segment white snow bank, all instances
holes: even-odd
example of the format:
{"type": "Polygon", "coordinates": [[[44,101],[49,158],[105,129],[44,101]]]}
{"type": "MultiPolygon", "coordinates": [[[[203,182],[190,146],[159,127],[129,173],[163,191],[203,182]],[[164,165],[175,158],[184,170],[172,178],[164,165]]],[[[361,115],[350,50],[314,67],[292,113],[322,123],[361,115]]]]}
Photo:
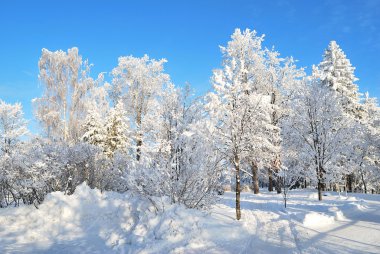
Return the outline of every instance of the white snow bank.
{"type": "Polygon", "coordinates": [[[306,214],[304,220],[303,219],[303,224],[305,227],[312,228],[321,228],[329,225],[334,224],[335,220],[333,216],[326,215],[321,213],[313,212],[311,212],[306,214]]]}
{"type": "Polygon", "coordinates": [[[33,206],[26,206],[15,208],[0,209],[0,253],[141,253],[196,253],[210,250],[214,253],[222,253],[225,248],[232,253],[236,241],[246,241],[245,237],[241,237],[242,232],[246,234],[245,230],[241,228],[241,224],[225,216],[224,221],[205,212],[186,208],[180,205],[171,205],[167,199],[153,199],[161,211],[157,212],[155,207],[144,197],[127,192],[123,194],[111,192],[101,192],[95,189],[90,189],[85,183],[76,188],[75,193],[69,196],[59,192],[48,194],[38,210],[33,206]],[[231,246],[228,241],[232,240],[231,246]]]}
{"type": "Polygon", "coordinates": [[[227,191],[209,213],[188,209],[179,205],[171,205],[167,199],[153,199],[161,210],[157,213],[152,204],[144,197],[130,193],[101,192],[89,188],[84,184],[77,188],[73,195],[67,196],[60,192],[50,193],[38,210],[33,206],[0,209],[0,253],[146,253],[218,253],[293,253],[297,246],[305,253],[361,253],[363,249],[376,253],[380,239],[377,233],[380,229],[380,196],[368,195],[374,201],[368,201],[364,195],[355,195],[359,199],[366,199],[362,202],[354,202],[338,199],[337,194],[322,201],[308,199],[309,191],[295,191],[288,204],[287,213],[282,212],[282,196],[263,191],[259,196],[248,193],[242,193],[242,221],[235,221],[235,193],[227,191]],[[339,230],[332,231],[335,236],[339,236],[342,242],[337,252],[336,237],[330,237],[326,232],[330,229],[328,225],[339,230]],[[320,230],[309,229],[324,227],[320,230]],[[323,250],[317,251],[321,245],[323,250]],[[335,227],[342,224],[345,227],[335,227]]]}
{"type": "Polygon", "coordinates": [[[335,220],[338,221],[348,221],[348,220],[345,216],[343,212],[338,207],[334,206],[330,208],[329,207],[328,211],[333,213],[334,215],[335,220]]]}
{"type": "Polygon", "coordinates": [[[335,220],[340,221],[347,221],[347,219],[344,215],[342,211],[336,211],[335,214],[335,220]]]}
{"type": "Polygon", "coordinates": [[[0,210],[0,253],[15,252],[19,249],[28,252],[45,252],[64,253],[69,251],[82,252],[81,246],[89,242],[86,252],[117,250],[129,242],[138,242],[144,231],[138,225],[143,213],[145,221],[154,217],[154,206],[140,198],[132,196],[130,193],[122,194],[107,192],[102,193],[98,190],[89,188],[85,183],[77,187],[73,195],[65,195],[61,192],[54,192],[47,195],[43,203],[37,209],[33,206],[27,206],[0,210]]]}

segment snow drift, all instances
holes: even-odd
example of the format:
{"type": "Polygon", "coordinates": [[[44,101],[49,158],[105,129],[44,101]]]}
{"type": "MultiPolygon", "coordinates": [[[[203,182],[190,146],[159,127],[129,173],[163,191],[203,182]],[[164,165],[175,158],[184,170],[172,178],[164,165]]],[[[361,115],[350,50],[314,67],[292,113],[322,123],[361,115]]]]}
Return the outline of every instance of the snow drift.
{"type": "Polygon", "coordinates": [[[54,192],[48,195],[38,210],[33,206],[24,206],[17,208],[9,208],[0,210],[0,253],[26,252],[51,253],[83,252],[88,253],[131,252],[135,253],[142,249],[150,249],[154,252],[167,252],[176,246],[185,245],[187,240],[191,238],[191,232],[197,232],[197,219],[192,219],[203,216],[190,216],[189,213],[203,215],[201,211],[192,210],[176,205],[169,205],[165,199],[155,200],[165,210],[158,216],[152,203],[142,197],[128,193],[122,194],[111,192],[101,192],[96,189],[90,189],[86,184],[82,184],[76,188],[74,195],[65,195],[61,192],[54,192]],[[15,244],[8,245],[1,239],[7,239],[15,244]],[[154,241],[154,246],[149,247],[154,241]]]}
{"type": "Polygon", "coordinates": [[[310,212],[305,215],[305,217],[303,221],[303,225],[310,228],[318,228],[327,226],[333,224],[335,220],[333,216],[326,215],[321,213],[314,212],[310,212]]]}
{"type": "Polygon", "coordinates": [[[0,254],[19,253],[152,253],[295,253],[378,253],[379,241],[380,195],[351,194],[357,198],[365,201],[355,202],[340,199],[337,194],[333,194],[321,202],[308,199],[309,191],[293,191],[287,210],[283,209],[282,196],[262,190],[262,194],[242,193],[242,221],[235,221],[235,192],[226,192],[208,212],[190,209],[178,204],[170,204],[169,199],[153,198],[159,210],[148,200],[140,195],[130,192],[123,193],[105,192],[90,188],[85,184],[79,185],[71,196],[59,192],[49,193],[37,210],[33,205],[0,209],[0,254]]]}

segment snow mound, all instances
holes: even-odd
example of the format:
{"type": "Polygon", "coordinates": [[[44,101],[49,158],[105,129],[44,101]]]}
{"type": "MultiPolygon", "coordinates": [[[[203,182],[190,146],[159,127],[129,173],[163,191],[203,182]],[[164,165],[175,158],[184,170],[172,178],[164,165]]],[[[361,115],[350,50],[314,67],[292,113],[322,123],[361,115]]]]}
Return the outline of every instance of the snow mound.
{"type": "Polygon", "coordinates": [[[356,202],[351,202],[347,205],[352,209],[356,209],[358,211],[365,211],[367,208],[368,210],[368,208],[363,200],[356,202]]]}
{"type": "Polygon", "coordinates": [[[339,198],[340,200],[353,201],[357,201],[359,200],[355,197],[350,196],[340,195],[339,198]]]}
{"type": "Polygon", "coordinates": [[[312,228],[321,228],[335,223],[335,219],[334,216],[331,216],[320,213],[315,212],[311,212],[307,214],[306,213],[304,220],[303,219],[303,224],[305,227],[312,228]]]}
{"type": "Polygon", "coordinates": [[[16,252],[14,248],[19,248],[24,249],[27,245],[28,252],[53,252],[64,253],[69,250],[74,252],[81,251],[81,249],[75,249],[78,242],[82,242],[93,241],[93,246],[87,251],[105,251],[111,249],[116,250],[123,245],[129,240],[122,232],[132,228],[137,218],[140,211],[152,211],[153,209],[149,203],[138,202],[138,200],[129,194],[124,195],[116,193],[102,193],[98,190],[89,188],[85,183],[77,187],[73,195],[66,195],[61,192],[54,192],[47,195],[43,203],[37,209],[33,206],[27,206],[8,210],[14,210],[14,214],[4,215],[0,214],[0,219],[5,222],[0,228],[0,232],[4,229],[11,227],[13,230],[4,230],[0,234],[0,238],[12,238],[12,234],[19,236],[14,239],[15,245],[4,246],[5,250],[0,247],[0,252],[16,252]],[[132,210],[132,205],[137,208],[132,210]]]}
{"type": "Polygon", "coordinates": [[[340,221],[347,221],[347,219],[344,215],[342,211],[336,211],[335,214],[335,220],[340,221]]]}
{"type": "Polygon", "coordinates": [[[329,207],[328,211],[333,213],[334,215],[335,220],[338,221],[348,221],[348,220],[345,216],[344,214],[338,207],[334,206],[330,208],[329,207]]]}
{"type": "Polygon", "coordinates": [[[204,212],[188,209],[179,205],[172,205],[165,199],[154,199],[156,205],[162,210],[158,212],[151,202],[144,197],[127,192],[122,194],[113,192],[102,192],[96,189],[89,188],[86,184],[79,185],[71,196],[60,192],[54,192],[47,195],[43,203],[37,209],[33,206],[27,206],[0,210],[0,253],[13,253],[19,250],[29,253],[116,253],[124,252],[139,253],[143,250],[147,253],[166,253],[178,246],[186,246],[198,231],[199,218],[205,217],[204,212]],[[86,246],[85,252],[83,246],[86,246]]]}

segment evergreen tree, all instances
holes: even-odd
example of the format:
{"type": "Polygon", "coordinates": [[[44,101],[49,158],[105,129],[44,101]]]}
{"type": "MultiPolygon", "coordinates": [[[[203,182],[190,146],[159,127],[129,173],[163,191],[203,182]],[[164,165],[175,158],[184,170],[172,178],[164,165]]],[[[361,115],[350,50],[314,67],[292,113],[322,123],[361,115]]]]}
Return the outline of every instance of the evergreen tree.
{"type": "Polygon", "coordinates": [[[129,133],[129,129],[128,122],[129,120],[126,115],[123,102],[120,100],[115,106],[115,107],[111,109],[105,126],[106,130],[106,137],[104,151],[105,149],[105,154],[109,157],[113,157],[113,154],[118,150],[122,152],[127,152],[129,145],[129,139],[128,135],[129,133]]]}
{"type": "MultiPolygon", "coordinates": [[[[319,72],[316,68],[313,73],[318,73],[317,75],[321,79],[323,84],[333,89],[336,93],[337,99],[342,106],[345,113],[350,117],[356,120],[355,124],[354,132],[356,132],[355,136],[359,136],[359,123],[363,117],[363,110],[360,101],[360,95],[358,87],[355,83],[358,79],[355,77],[354,72],[355,68],[353,67],[343,51],[335,41],[331,41],[324,53],[323,60],[319,65],[319,72]]],[[[353,171],[346,176],[346,184],[349,191],[351,192],[353,188],[353,184],[355,176],[353,171]]],[[[362,141],[357,139],[352,142],[352,146],[355,146],[362,141]]],[[[361,155],[356,154],[356,157],[360,157],[361,155]]]]}
{"type": "Polygon", "coordinates": [[[324,85],[330,87],[337,92],[338,99],[340,100],[342,105],[345,112],[352,116],[356,118],[360,118],[360,96],[358,86],[354,83],[359,79],[354,76],[355,67],[353,67],[343,51],[335,41],[331,41],[328,46],[324,53],[322,62],[319,65],[319,69],[320,71],[318,75],[324,85]]]}
{"type": "Polygon", "coordinates": [[[104,149],[105,142],[106,138],[106,131],[102,120],[100,114],[99,114],[97,109],[90,109],[86,118],[85,123],[83,126],[83,130],[84,134],[82,137],[83,141],[88,143],[99,147],[104,149]]]}

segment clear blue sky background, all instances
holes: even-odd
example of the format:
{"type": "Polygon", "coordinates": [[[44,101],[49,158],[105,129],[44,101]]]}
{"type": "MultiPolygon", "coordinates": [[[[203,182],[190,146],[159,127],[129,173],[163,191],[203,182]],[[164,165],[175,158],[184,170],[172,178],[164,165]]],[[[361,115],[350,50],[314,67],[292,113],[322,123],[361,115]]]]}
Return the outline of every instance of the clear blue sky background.
{"type": "MultiPolygon", "coordinates": [[[[356,68],[356,74],[361,91],[369,91],[372,96],[380,97],[380,0],[328,0],[322,1],[312,0],[286,1],[252,0],[168,1],[164,0],[156,1],[102,1],[98,0],[78,1],[33,1],[5,0],[0,2],[0,98],[8,102],[21,102],[24,107],[26,118],[33,119],[31,99],[40,96],[42,92],[38,79],[38,62],[42,48],[66,50],[74,46],[78,47],[81,55],[95,65],[91,73],[95,78],[99,72],[110,72],[117,63],[117,57],[125,55],[143,56],[146,52],[152,58],[168,58],[166,70],[177,85],[182,85],[188,80],[201,95],[211,89],[209,81],[212,69],[220,66],[221,56],[218,45],[225,45],[235,28],[249,28],[257,30],[259,34],[266,34],[265,46],[270,47],[274,45],[282,56],[292,56],[299,60],[298,65],[306,67],[309,72],[312,64],[318,64],[321,60],[323,52],[330,40],[336,40],[356,68]]],[[[33,131],[37,130],[36,124],[32,122],[31,127],[33,131]]]]}

